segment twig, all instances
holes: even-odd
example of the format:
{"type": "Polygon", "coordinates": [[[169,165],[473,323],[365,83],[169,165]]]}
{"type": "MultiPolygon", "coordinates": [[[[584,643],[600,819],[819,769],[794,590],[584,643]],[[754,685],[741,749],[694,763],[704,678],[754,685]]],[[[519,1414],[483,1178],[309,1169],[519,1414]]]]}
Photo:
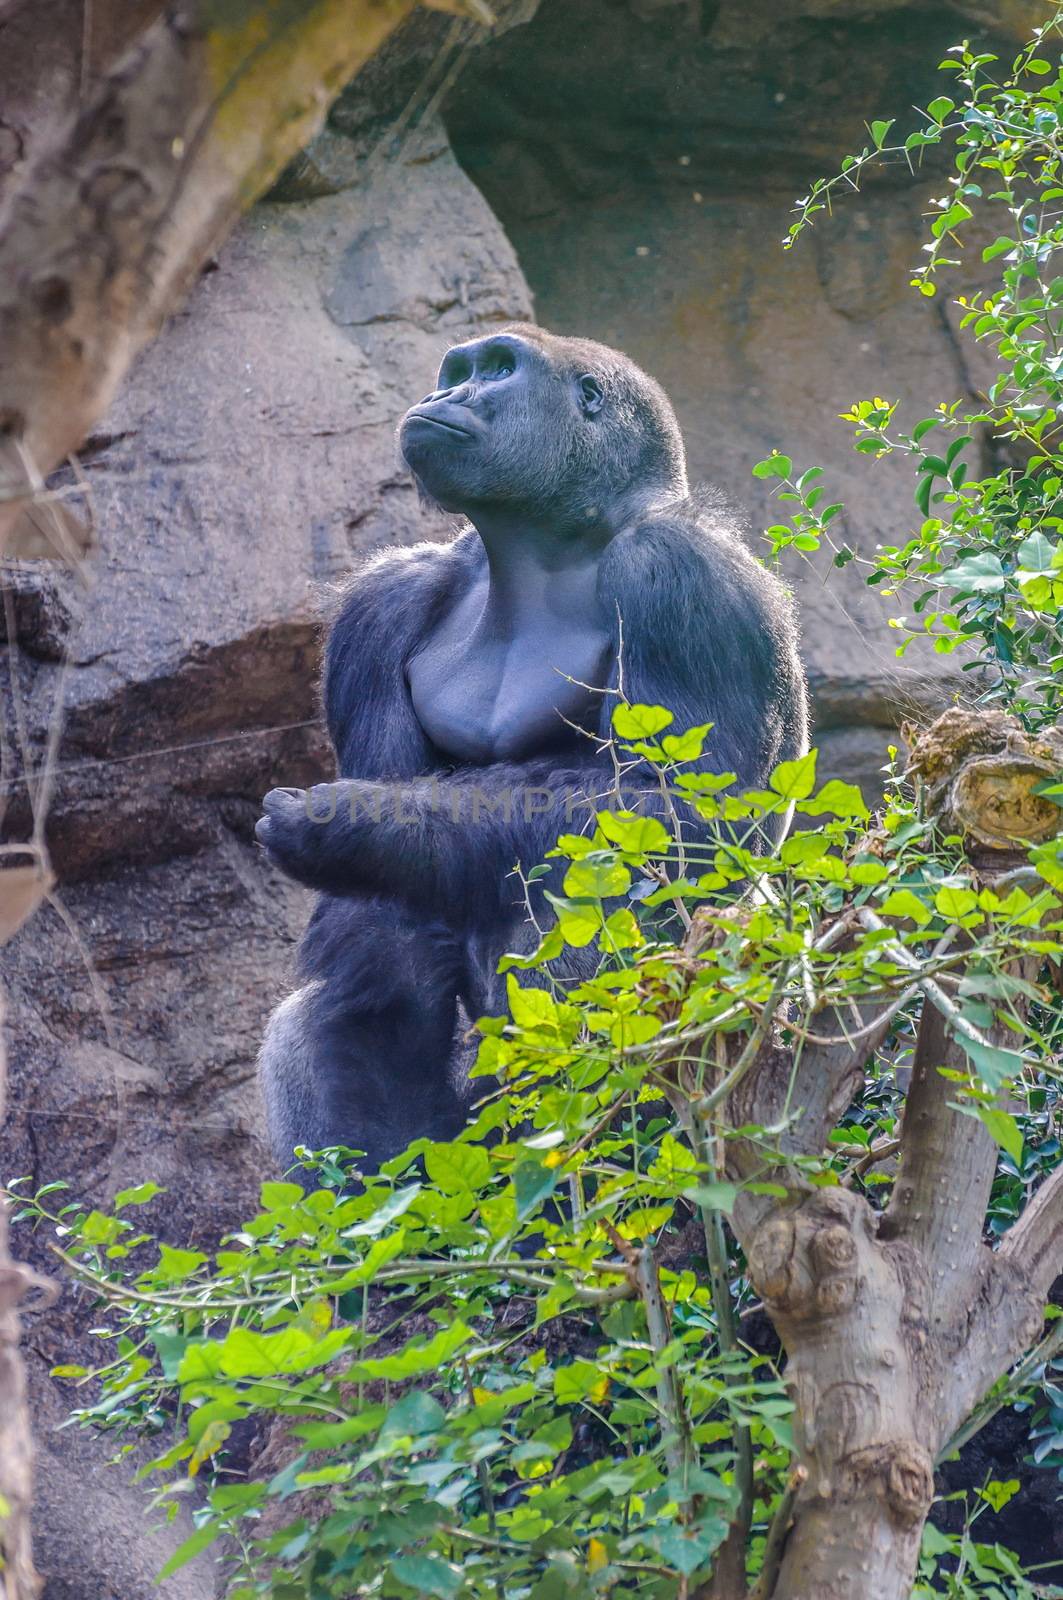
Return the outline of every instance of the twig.
{"type": "MultiPolygon", "coordinates": [[[[744,1574],[746,1546],[752,1524],[754,1505],[754,1473],[752,1435],[748,1424],[740,1424],[735,1431],[735,1481],[739,1491],[739,1502],[726,1539],[718,1554],[717,1568],[726,1568],[737,1574],[744,1574]]],[[[712,1296],[717,1315],[717,1327],[720,1349],[724,1352],[736,1352],[739,1346],[727,1269],[727,1252],[721,1214],[700,1206],[709,1266],[712,1296]]],[[[707,1162],[710,1171],[717,1169],[707,1162]]]]}
{"type": "MultiPolygon", "coordinates": [[[[204,1300],[190,1295],[166,1295],[133,1288],[102,1276],[89,1264],[79,1260],[54,1242],[48,1247],[81,1282],[91,1286],[105,1299],[157,1305],[183,1310],[211,1309],[226,1310],[243,1309],[254,1302],[251,1296],[204,1300]]],[[[524,1262],[494,1261],[414,1261],[394,1263],[376,1273],[371,1280],[374,1285],[406,1281],[419,1277],[440,1277],[468,1272],[488,1272],[537,1291],[548,1291],[557,1286],[552,1281],[529,1270],[524,1262]]],[[[598,1289],[573,1283],[573,1291],[580,1303],[593,1306],[606,1306],[634,1296],[634,1286],[626,1279],[618,1285],[598,1289]]],[[[333,1273],[343,1277],[358,1268],[359,1262],[328,1264],[304,1283],[293,1282],[291,1272],[270,1273],[266,1278],[279,1278],[292,1285],[292,1293],[329,1292],[327,1281],[322,1283],[320,1273],[333,1273]]],[[[627,1267],[602,1262],[599,1270],[627,1274],[627,1267]]],[[[542,1270],[567,1270],[567,1263],[541,1262],[542,1270]]],[[[265,1280],[260,1277],[256,1281],[260,1286],[265,1280]]]]}
{"type": "Polygon", "coordinates": [[[796,1466],[791,1474],[788,1483],[768,1531],[761,1571],[755,1584],[749,1593],[748,1600],[770,1600],[781,1564],[786,1539],[791,1525],[796,1498],[808,1475],[806,1467],[796,1466]]]}
{"type": "MultiPolygon", "coordinates": [[[[497,1539],[498,1531],[495,1504],[487,1462],[482,1457],[477,1462],[476,1471],[491,1538],[497,1539]]],[[[474,1411],[477,1405],[472,1379],[467,1360],[463,1354],[460,1359],[464,1378],[467,1398],[474,1411]]],[[[501,1574],[496,1574],[495,1581],[497,1600],[504,1600],[504,1591],[501,1574]]]]}
{"type": "Polygon", "coordinates": [[[762,1010],[758,1021],[734,1067],[724,1076],[710,1093],[693,1103],[693,1112],[702,1119],[726,1100],[754,1063],[761,1046],[773,1027],[787,974],[780,977],[762,1010]]]}
{"type": "Polygon", "coordinates": [[[988,1396],[942,1447],[937,1456],[938,1464],[968,1443],[1003,1407],[1011,1402],[1038,1366],[1047,1363],[1063,1350],[1063,1317],[1055,1323],[1051,1331],[1016,1367],[998,1393],[988,1396]]]}
{"type": "Polygon", "coordinates": [[[661,1365],[659,1357],[670,1341],[671,1333],[652,1244],[647,1243],[641,1251],[633,1251],[636,1281],[646,1312],[649,1340],[657,1358],[657,1393],[664,1435],[664,1452],[669,1472],[684,1483],[692,1461],[692,1454],[689,1427],[681,1384],[673,1361],[661,1365]]]}
{"type": "MultiPolygon", "coordinates": [[[[936,981],[923,973],[918,962],[900,942],[894,939],[884,946],[891,959],[914,974],[914,984],[949,1022],[955,1032],[987,1050],[996,1049],[991,1040],[969,1022],[958,1005],[952,1000],[936,981]]],[[[859,910],[858,919],[867,931],[890,932],[888,926],[868,906],[859,910]]]]}
{"type": "Polygon", "coordinates": [[[849,1186],[873,1166],[899,1152],[902,1144],[901,1140],[896,1138],[884,1138],[868,1148],[843,1177],[841,1181],[843,1186],[849,1186]]]}

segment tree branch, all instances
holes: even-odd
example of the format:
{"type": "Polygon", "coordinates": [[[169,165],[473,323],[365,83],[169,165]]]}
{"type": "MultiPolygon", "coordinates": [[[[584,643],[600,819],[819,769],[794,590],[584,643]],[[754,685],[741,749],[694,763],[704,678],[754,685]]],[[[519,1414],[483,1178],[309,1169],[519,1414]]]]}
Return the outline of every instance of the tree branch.
{"type": "MultiPolygon", "coordinates": [[[[856,1007],[860,1019],[851,1039],[825,1045],[802,1041],[794,1052],[766,1045],[729,1100],[726,1117],[732,1126],[752,1125],[779,1130],[774,1153],[758,1142],[733,1139],[726,1140],[727,1174],[735,1180],[766,1179],[789,1187],[806,1188],[786,1159],[795,1155],[820,1155],[833,1128],[853,1098],[866,1063],[885,1037],[895,1010],[894,1001],[870,997],[856,1007]]],[[[754,1230],[778,1204],[774,1198],[740,1192],[731,1222],[744,1249],[754,1230]]],[[[841,1012],[832,1007],[825,1012],[824,1031],[830,1035],[846,1033],[847,1023],[841,1012]]]]}
{"type": "Polygon", "coordinates": [[[1018,1220],[1006,1233],[998,1252],[1000,1260],[1015,1266],[1030,1283],[1031,1289],[1043,1299],[1056,1278],[1063,1270],[1063,1166],[1059,1166],[1049,1176],[1037,1191],[1018,1220]]]}
{"type": "MultiPolygon", "coordinates": [[[[332,99],[413,7],[414,0],[271,0],[222,7],[203,0],[167,12],[104,77],[51,149],[41,153],[0,217],[0,549],[25,506],[51,470],[73,452],[105,409],[133,357],[188,287],[202,263],[236,220],[319,126],[332,99]]],[[[46,541],[22,554],[50,554],[46,541]]]]}
{"type": "Polygon", "coordinates": [[[925,1000],[919,1026],[912,1075],[901,1131],[900,1170],[879,1232],[884,1240],[902,1238],[924,1251],[931,1268],[931,1314],[939,1327],[951,1321],[957,1296],[968,1298],[984,1249],[982,1229],[995,1167],[996,1145],[981,1122],[954,1109],[955,1085],[944,1078],[939,1068],[967,1071],[967,1060],[960,1046],[947,1035],[945,1018],[935,1006],[925,1000]]]}

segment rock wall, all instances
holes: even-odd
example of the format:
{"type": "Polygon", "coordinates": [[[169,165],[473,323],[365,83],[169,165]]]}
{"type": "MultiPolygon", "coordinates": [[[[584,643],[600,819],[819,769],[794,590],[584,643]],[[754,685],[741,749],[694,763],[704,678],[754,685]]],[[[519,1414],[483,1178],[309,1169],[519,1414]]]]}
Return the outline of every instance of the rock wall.
{"type": "MultiPolygon", "coordinates": [[[[943,91],[936,65],[973,16],[935,4],[670,4],[657,0],[597,0],[574,9],[563,0],[544,0],[530,24],[479,51],[446,104],[446,118],[456,153],[506,228],[532,288],[539,320],[556,331],[588,334],[622,347],[664,383],[680,414],[694,477],[717,481],[748,517],[752,546],[783,509],[750,474],[752,464],[776,446],[802,465],[827,467],[828,500],[846,503],[833,531],[857,551],[905,539],[916,518],[911,468],[853,454],[851,429],[837,418],[854,400],[880,394],[899,400],[911,421],[974,386],[943,296],[931,304],[909,288],[929,196],[947,189],[941,169],[913,180],[902,163],[847,197],[789,252],[781,248],[796,197],[867,142],[866,120],[894,116],[905,133],[917,123],[914,107],[943,91]]],[[[913,647],[901,663],[888,619],[898,606],[866,586],[858,564],[832,572],[826,560],[795,557],[784,567],[798,594],[823,767],[878,789],[880,765],[902,712],[939,704],[963,682],[955,664],[913,647]]]]}
{"type": "MultiPolygon", "coordinates": [[[[149,1175],[168,1188],[147,1219],[175,1241],[212,1240],[245,1213],[268,1170],[253,1065],[265,1017],[282,992],[310,898],[267,868],[251,837],[261,794],[276,782],[306,783],[331,775],[316,703],[318,617],[323,598],[357,556],[381,544],[448,535],[445,519],[424,512],[396,457],[395,424],[412,398],[428,389],[443,348],[493,322],[531,315],[530,297],[510,244],[432,119],[395,158],[370,170],[352,141],[347,185],[338,192],[257,207],[138,366],[84,456],[101,541],[87,593],[76,578],[16,567],[5,574],[19,646],[6,659],[6,729],[20,717],[36,762],[58,703],[66,707],[48,835],[63,889],[55,907],[46,907],[3,953],[12,1077],[0,1172],[64,1180],[94,1203],[149,1175]]],[[[39,1427],[37,1554],[49,1600],[145,1600],[179,1529],[145,1537],[143,1492],[129,1483],[138,1458],[105,1471],[105,1442],[55,1430],[77,1393],[47,1376],[50,1365],[93,1354],[88,1304],[67,1290],[60,1309],[29,1325],[27,1348],[39,1427]]],[[[30,822],[26,784],[7,767],[5,838],[26,837],[30,822]]],[[[173,1600],[204,1600],[214,1581],[202,1561],[162,1587],[173,1600]]],[[[15,1243],[47,1265],[42,1241],[15,1243]]]]}
{"type": "MultiPolygon", "coordinates": [[[[835,413],[866,392],[902,394],[920,408],[969,386],[947,319],[906,290],[923,193],[906,182],[870,191],[790,256],[776,249],[793,193],[859,138],[863,116],[904,114],[959,24],[929,6],[782,3],[762,9],[650,0],[545,0],[534,22],[469,53],[469,29],[439,16],[419,16],[334,108],[327,131],[242,226],[132,376],[82,458],[101,539],[90,584],[39,568],[6,570],[7,613],[17,640],[4,673],[5,726],[39,764],[60,707],[66,709],[48,832],[63,890],[4,953],[13,1077],[1,1172],[66,1181],[95,1203],[148,1176],[169,1187],[146,1219],[179,1242],[209,1241],[242,1214],[266,1165],[252,1065],[264,1018],[284,986],[308,899],[267,868],[251,840],[258,799],[268,786],[328,775],[315,697],[319,602],[355,556],[383,543],[446,536],[444,521],[423,511],[394,451],[394,425],[451,341],[533,309],[547,325],[619,342],[667,384],[682,415],[695,471],[724,483],[758,526],[768,514],[748,467],[773,444],[829,469],[855,545],[906,531],[911,483],[853,458],[835,413]]],[[[87,1306],[68,1290],[61,1308],[31,1328],[28,1341],[41,1426],[38,1548],[49,1600],[142,1600],[174,1530],[148,1541],[129,1463],[96,1477],[103,1444],[52,1431],[73,1396],[46,1371],[86,1352],[87,1306]]],[[[880,606],[856,583],[796,570],[821,737],[834,768],[871,779],[902,705],[926,703],[950,688],[919,663],[897,670],[880,606]]],[[[5,760],[6,838],[26,837],[31,789],[5,760]]],[[[207,1567],[163,1586],[174,1600],[210,1592],[207,1567]]]]}

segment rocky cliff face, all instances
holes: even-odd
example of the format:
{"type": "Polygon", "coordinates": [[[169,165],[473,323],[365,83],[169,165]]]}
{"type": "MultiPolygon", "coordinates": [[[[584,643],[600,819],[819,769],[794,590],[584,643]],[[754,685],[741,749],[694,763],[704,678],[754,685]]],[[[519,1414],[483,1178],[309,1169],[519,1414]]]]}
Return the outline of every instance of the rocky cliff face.
{"type": "MultiPolygon", "coordinates": [[[[356,556],[381,544],[447,535],[444,521],[423,511],[393,449],[395,421],[428,384],[445,344],[533,310],[544,324],[621,344],[667,385],[682,415],[695,471],[728,487],[756,528],[771,519],[748,468],[773,445],[830,471],[854,546],[905,534],[912,516],[905,472],[861,466],[834,414],[867,393],[901,395],[922,411],[971,387],[947,317],[906,288],[926,188],[900,180],[850,201],[839,220],[785,257],[777,247],[793,195],[860,138],[864,117],[898,114],[927,93],[942,49],[973,23],[928,5],[789,3],[763,8],[652,0],[544,0],[534,20],[471,52],[461,23],[422,14],[337,104],[325,134],[246,221],[132,377],[83,458],[102,544],[89,589],[61,573],[10,569],[6,725],[40,761],[58,706],[66,707],[49,834],[63,890],[5,952],[13,1078],[2,1174],[64,1179],[94,1202],[149,1176],[169,1187],[148,1218],[181,1243],[210,1239],[241,1215],[267,1166],[252,1067],[263,1020],[283,988],[307,898],[267,869],[251,842],[258,799],[268,786],[328,775],[315,695],[319,599],[356,556]]],[[[97,1473],[103,1447],[52,1432],[67,1399],[45,1374],[83,1342],[88,1312],[71,1294],[29,1333],[41,1426],[39,1552],[50,1600],[141,1600],[171,1534],[145,1539],[139,1491],[127,1487],[129,1467],[97,1473]]],[[[950,688],[921,657],[898,669],[882,605],[851,576],[795,568],[821,739],[833,770],[872,778],[901,708],[933,702],[950,688]]],[[[6,763],[7,837],[25,836],[31,792],[6,763]]],[[[203,1597],[211,1580],[203,1571],[173,1580],[163,1594],[203,1597]]]]}
{"type": "MultiPolygon", "coordinates": [[[[620,345],[663,382],[680,413],[694,475],[721,483],[747,517],[755,549],[761,528],[785,518],[749,467],[776,446],[804,467],[827,467],[828,500],[846,503],[839,536],[857,550],[905,538],[914,518],[911,471],[902,463],[871,463],[851,451],[851,430],[838,418],[856,399],[882,394],[900,400],[913,421],[938,403],[968,395],[975,384],[943,300],[927,303],[908,287],[929,196],[946,190],[942,172],[912,178],[903,164],[848,197],[789,253],[781,248],[796,197],[867,141],[866,121],[894,116],[907,133],[919,105],[942,91],[936,65],[964,27],[953,9],[920,5],[663,5],[652,0],[602,0],[574,11],[561,0],[544,0],[531,23],[479,51],[448,104],[447,121],[457,156],[484,193],[517,250],[543,324],[620,345]]],[[[924,708],[955,690],[960,674],[920,651],[898,662],[889,601],[867,587],[857,566],[831,572],[826,561],[797,557],[785,569],[798,595],[823,763],[873,787],[901,707],[924,708]]]]}
{"type": "MultiPolygon", "coordinates": [[[[211,1239],[243,1214],[267,1168],[253,1060],[267,1012],[282,994],[309,898],[266,868],[251,838],[259,797],[272,784],[318,780],[330,770],[316,705],[318,615],[322,598],[358,555],[378,545],[447,535],[444,519],[425,515],[395,453],[394,426],[412,398],[428,389],[442,348],[488,324],[532,314],[528,289],[503,231],[433,120],[394,159],[340,192],[258,206],[135,372],[84,458],[102,544],[87,593],[77,578],[22,569],[6,573],[19,646],[7,656],[8,732],[18,709],[38,761],[58,702],[66,708],[49,834],[63,891],[4,952],[12,1078],[2,1173],[68,1181],[94,1201],[149,1174],[169,1189],[154,1218],[172,1239],[211,1239]]],[[[128,1482],[134,1462],[106,1471],[103,1443],[55,1431],[75,1395],[46,1372],[86,1344],[87,1306],[68,1291],[60,1308],[29,1328],[28,1348],[39,1428],[37,1551],[51,1600],[142,1600],[175,1535],[144,1536],[144,1496],[128,1482]]],[[[5,836],[25,837],[30,823],[27,787],[7,769],[5,836]]],[[[200,1600],[213,1589],[209,1568],[175,1577],[162,1592],[200,1600]]]]}

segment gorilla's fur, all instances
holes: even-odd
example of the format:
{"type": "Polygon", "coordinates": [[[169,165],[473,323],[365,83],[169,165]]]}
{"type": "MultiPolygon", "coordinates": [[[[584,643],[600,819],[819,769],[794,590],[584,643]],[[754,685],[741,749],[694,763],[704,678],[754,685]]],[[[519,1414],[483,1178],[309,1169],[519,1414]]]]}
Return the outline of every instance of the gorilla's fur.
{"type": "MultiPolygon", "coordinates": [[[[472,520],[453,542],[386,550],[367,561],[348,583],[328,638],[324,675],[325,713],[342,781],[302,796],[287,790],[268,795],[259,837],[283,868],[322,892],[299,953],[300,989],[273,1015],[260,1062],[274,1148],[283,1163],[296,1145],[354,1144],[376,1164],[420,1133],[446,1138],[460,1127],[465,1110],[458,1041],[468,1018],[502,1009],[495,969],[501,952],[531,944],[523,888],[511,869],[538,864],[560,832],[580,827],[614,781],[607,741],[618,687],[628,701],[668,706],[677,729],[712,722],[701,770],[736,772],[738,787],[765,786],[772,766],[806,748],[806,697],[786,591],[745,550],[726,511],[712,494],[689,495],[680,430],[666,395],[625,356],[588,340],[558,338],[529,325],[515,325],[448,354],[435,392],[410,411],[399,434],[403,452],[427,496],[472,520]],[[420,694],[455,693],[454,682],[425,681],[424,652],[458,607],[483,590],[488,614],[493,583],[519,544],[543,548],[547,571],[558,549],[584,552],[592,573],[586,633],[607,642],[600,694],[587,693],[583,732],[559,721],[555,738],[518,744],[525,706],[517,689],[505,727],[517,729],[518,754],[506,760],[457,758],[424,730],[409,683],[416,672],[420,694]],[[323,825],[306,814],[321,803],[332,819],[323,825]],[[380,786],[398,786],[382,809],[380,786]]],[[[472,722],[482,713],[476,685],[508,645],[495,634],[464,646],[472,722]]],[[[514,642],[552,656],[556,615],[549,600],[514,624],[514,642]]]]}

